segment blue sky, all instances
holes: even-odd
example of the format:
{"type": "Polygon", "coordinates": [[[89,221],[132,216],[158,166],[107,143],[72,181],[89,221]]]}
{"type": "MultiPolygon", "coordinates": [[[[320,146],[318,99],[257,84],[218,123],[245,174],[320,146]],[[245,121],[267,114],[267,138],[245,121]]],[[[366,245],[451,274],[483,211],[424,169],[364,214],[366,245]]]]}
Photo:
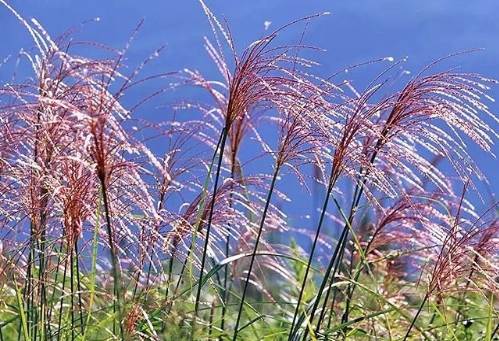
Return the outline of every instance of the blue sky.
{"type": "MultiPolygon", "coordinates": [[[[314,0],[255,0],[249,1],[205,0],[219,18],[225,18],[230,25],[238,46],[243,47],[263,34],[265,21],[272,21],[271,28],[275,28],[297,18],[313,13],[329,11],[333,14],[316,20],[307,28],[306,41],[327,50],[315,56],[321,63],[320,74],[326,75],[342,69],[349,65],[380,57],[391,56],[398,58],[409,57],[403,68],[415,72],[433,60],[451,53],[474,48],[484,48],[480,52],[459,57],[446,63],[446,67],[458,66],[465,71],[478,72],[499,80],[499,0],[468,1],[462,0],[428,1],[370,0],[348,1],[314,0]]],[[[161,58],[153,65],[153,71],[170,71],[191,67],[215,76],[215,70],[203,49],[203,36],[210,35],[209,26],[197,0],[160,1],[102,0],[71,1],[67,0],[10,0],[10,4],[24,16],[37,18],[50,33],[55,36],[72,26],[96,17],[101,19],[98,23],[88,24],[82,30],[80,37],[89,40],[95,40],[117,47],[122,47],[138,21],[143,18],[145,22],[130,52],[128,63],[133,66],[141,61],[157,47],[166,44],[166,49],[161,58]]],[[[32,45],[26,32],[5,8],[0,7],[0,27],[3,33],[0,48],[0,60],[9,55],[16,55],[19,50],[32,45]]],[[[499,191],[499,180],[498,161],[472,147],[473,155],[489,177],[493,193],[499,191]]],[[[368,76],[352,76],[360,87],[368,82],[368,76]]],[[[9,68],[1,67],[0,79],[4,80],[10,77],[9,68]]],[[[491,104],[493,112],[499,112],[499,104],[491,104]]],[[[492,91],[493,96],[499,98],[499,87],[492,91]]],[[[495,145],[494,152],[498,154],[499,148],[495,145]]]]}

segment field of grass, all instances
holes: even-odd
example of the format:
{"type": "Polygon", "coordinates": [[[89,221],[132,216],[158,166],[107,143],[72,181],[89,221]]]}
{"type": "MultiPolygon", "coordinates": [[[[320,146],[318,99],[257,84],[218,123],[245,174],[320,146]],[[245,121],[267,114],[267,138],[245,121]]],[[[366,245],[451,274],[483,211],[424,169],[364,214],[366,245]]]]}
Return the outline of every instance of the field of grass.
{"type": "Polygon", "coordinates": [[[189,68],[150,75],[146,67],[162,56],[159,48],[139,65],[127,65],[127,57],[140,24],[124,48],[79,41],[73,30],[53,38],[37,20],[27,20],[4,0],[0,4],[15,17],[34,42],[12,62],[31,73],[24,79],[0,80],[0,340],[499,340],[499,227],[497,202],[477,190],[487,181],[469,150],[473,144],[495,159],[498,118],[487,106],[497,88],[497,81],[478,74],[445,68],[455,54],[434,62],[405,82],[399,75],[403,61],[388,57],[353,66],[334,75],[324,75],[311,57],[319,49],[308,45],[300,33],[326,13],[304,17],[265,35],[240,51],[227,26],[200,0],[212,31],[205,42],[207,54],[220,77],[208,80],[199,70],[189,68]],[[380,71],[367,85],[345,81],[344,72],[363,72],[367,67],[380,71]],[[143,119],[148,103],[170,102],[161,119],[153,122],[143,119]],[[283,42],[282,34],[299,30],[293,43],[283,42]]]}

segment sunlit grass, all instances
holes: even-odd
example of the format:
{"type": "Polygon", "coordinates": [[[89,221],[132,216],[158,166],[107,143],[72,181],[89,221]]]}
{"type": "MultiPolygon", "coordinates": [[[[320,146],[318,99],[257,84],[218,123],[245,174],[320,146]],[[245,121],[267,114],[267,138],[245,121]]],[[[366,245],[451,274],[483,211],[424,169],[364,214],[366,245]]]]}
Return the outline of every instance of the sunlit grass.
{"type": "Polygon", "coordinates": [[[200,1],[214,34],[205,47],[221,77],[208,80],[195,68],[140,77],[143,69],[161,55],[156,51],[135,69],[129,70],[126,57],[132,40],[122,50],[93,43],[75,43],[72,31],[54,40],[36,20],[27,21],[4,1],[0,0],[33,38],[34,48],[22,52],[18,65],[32,68],[32,77],[22,81],[2,81],[0,99],[0,340],[421,340],[494,340],[498,333],[499,226],[496,203],[477,198],[477,184],[486,182],[468,149],[473,143],[493,156],[498,118],[487,106],[495,81],[477,74],[437,70],[453,55],[433,63],[405,83],[395,70],[403,62],[387,56],[352,68],[381,67],[380,75],[365,87],[345,81],[341,73],[322,76],[319,64],[302,56],[319,50],[306,44],[300,30],[326,13],[301,18],[266,35],[239,52],[229,29],[200,1]],[[196,90],[171,107],[159,124],[140,119],[146,104],[187,88],[196,90]],[[108,54],[102,60],[74,54],[73,43],[98,51],[108,54]],[[150,90],[149,81],[159,88],[132,103],[126,96],[132,88],[150,90]],[[298,43],[279,43],[282,31],[298,29],[298,43]],[[310,204],[315,196],[318,206],[310,213],[310,204]]]}

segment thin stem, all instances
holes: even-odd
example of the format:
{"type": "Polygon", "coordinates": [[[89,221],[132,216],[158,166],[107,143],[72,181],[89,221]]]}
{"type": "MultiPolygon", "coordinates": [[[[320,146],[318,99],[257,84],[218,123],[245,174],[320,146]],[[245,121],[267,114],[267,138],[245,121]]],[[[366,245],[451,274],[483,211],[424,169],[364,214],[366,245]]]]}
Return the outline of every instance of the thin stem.
{"type": "MultiPolygon", "coordinates": [[[[353,283],[355,283],[351,286],[352,287],[348,286],[348,292],[346,301],[346,305],[344,313],[342,317],[342,323],[346,323],[348,322],[350,306],[352,298],[355,290],[357,286],[358,281],[363,269],[364,269],[365,263],[363,263],[356,272],[355,275],[353,283]]],[[[363,251],[366,256],[369,251],[372,244],[375,239],[373,235],[366,246],[363,251]]]]}
{"type": "Polygon", "coordinates": [[[215,309],[215,304],[213,301],[211,306],[209,319],[208,336],[208,340],[210,340],[212,335],[213,328],[213,324],[215,309]]]}
{"type": "MultiPolygon", "coordinates": [[[[30,241],[30,248],[27,263],[28,269],[27,267],[26,284],[27,284],[24,289],[23,295],[26,302],[26,313],[28,328],[28,334],[31,330],[31,303],[33,283],[32,282],[32,264],[34,257],[33,224],[31,224],[30,241]]],[[[22,324],[20,320],[19,329],[19,338],[21,335],[20,331],[22,324]]]]}
{"type": "Polygon", "coordinates": [[[334,313],[334,305],[338,291],[339,290],[335,290],[333,293],[333,298],[332,298],[330,307],[329,312],[328,321],[326,330],[329,330],[331,325],[333,313],[334,313]]]}
{"type": "MultiPolygon", "coordinates": [[[[227,309],[227,305],[229,296],[228,284],[229,270],[229,264],[226,264],[224,270],[223,292],[222,301],[222,305],[221,320],[220,327],[221,331],[224,331],[225,325],[225,317],[227,309]]],[[[230,240],[231,226],[229,222],[227,228],[227,234],[225,244],[225,257],[228,258],[230,254],[230,240]]],[[[233,152],[231,163],[231,178],[234,179],[235,173],[236,152],[233,152]]],[[[232,208],[233,204],[232,196],[232,192],[230,192],[229,197],[229,207],[232,208]]]]}
{"type": "Polygon", "coordinates": [[[68,259],[66,258],[64,263],[64,267],[62,283],[62,288],[60,301],[59,314],[58,322],[57,341],[61,340],[60,339],[61,333],[62,317],[65,293],[64,294],[66,279],[67,271],[68,259]]]}
{"type": "Polygon", "coordinates": [[[220,152],[217,167],[214,183],[213,190],[212,200],[206,229],[206,233],[202,256],[200,272],[197,292],[196,296],[194,314],[194,318],[192,328],[192,333],[191,335],[194,339],[196,320],[198,315],[200,298],[201,295],[202,283],[208,250],[211,228],[213,217],[216,195],[222,166],[223,155],[227,138],[228,132],[226,128],[224,128],[221,133],[222,135],[222,139],[220,145],[220,152]]]}
{"type": "Polygon", "coordinates": [[[84,333],[83,309],[82,294],[82,290],[80,276],[79,262],[78,249],[78,240],[76,237],[74,248],[75,256],[76,276],[78,295],[78,300],[80,323],[81,335],[85,334],[84,333]]]}
{"type": "Polygon", "coordinates": [[[106,186],[105,176],[99,175],[102,192],[103,200],[106,223],[112,266],[113,280],[114,284],[113,289],[114,294],[113,303],[113,312],[115,316],[113,324],[113,333],[116,333],[116,314],[118,311],[118,319],[119,323],[120,335],[123,335],[121,320],[121,314],[120,281],[120,272],[116,252],[116,246],[115,246],[110,214],[110,206],[108,201],[107,184],[106,186]]]}
{"type": "Polygon", "coordinates": [[[173,268],[173,254],[169,260],[168,271],[168,276],[166,285],[165,296],[165,302],[168,300],[170,284],[172,276],[173,268]]]}
{"type": "MultiPolygon", "coordinates": [[[[64,224],[63,228],[60,246],[58,255],[57,260],[57,264],[55,268],[54,282],[55,284],[54,284],[50,300],[50,302],[54,302],[55,294],[57,290],[57,286],[55,285],[58,283],[59,269],[61,264],[61,260],[63,252],[65,233],[65,226],[64,224]]],[[[54,305],[51,305],[48,310],[48,317],[47,322],[50,327],[51,322],[54,305]]]]}
{"type": "MultiPolygon", "coordinates": [[[[461,300],[463,304],[459,304],[458,307],[456,315],[455,320],[459,320],[462,315],[464,318],[463,307],[464,307],[466,302],[465,298],[472,280],[473,275],[476,269],[474,265],[473,265],[468,276],[467,277],[467,281],[464,289],[461,296],[460,300],[461,300]]],[[[476,254],[473,260],[472,264],[477,264],[479,260],[479,256],[480,255],[476,254]]]]}
{"type": "MultiPolygon", "coordinates": [[[[338,256],[343,239],[347,234],[348,228],[346,225],[343,230],[330,262],[327,268],[319,290],[310,314],[309,315],[309,321],[312,322],[319,304],[322,293],[325,289],[330,275],[334,265],[335,265],[335,261],[338,256]]],[[[304,334],[303,339],[305,339],[308,334],[308,328],[306,328],[304,334]]]]}
{"type": "MultiPolygon", "coordinates": [[[[45,252],[46,244],[46,230],[43,224],[40,229],[42,229],[40,238],[40,242],[39,247],[40,245],[39,256],[39,269],[38,278],[40,285],[39,293],[40,295],[40,313],[39,315],[41,320],[40,333],[45,330],[46,326],[43,321],[46,316],[46,289],[45,282],[46,284],[45,267],[46,262],[45,257],[46,250],[45,252]]],[[[43,340],[44,336],[40,335],[43,340]]],[[[45,333],[46,336],[46,330],[45,333]]]]}
{"type": "Polygon", "coordinates": [[[499,332],[499,323],[498,323],[495,328],[491,335],[492,340],[493,339],[495,335],[499,332]]]}
{"type": "MultiPolygon", "coordinates": [[[[345,303],[345,310],[342,316],[341,323],[345,323],[348,322],[349,313],[352,297],[353,297],[353,293],[355,286],[352,286],[348,285],[346,291],[346,295],[347,297],[345,303]]],[[[348,275],[351,279],[353,273],[354,259],[355,252],[353,244],[352,245],[350,252],[350,258],[349,271],[348,275]]],[[[356,271],[355,276],[355,281],[357,281],[360,276],[361,271],[356,271]]]]}
{"type": "Polygon", "coordinates": [[[71,307],[70,311],[71,319],[71,336],[73,341],[75,338],[75,331],[74,324],[75,320],[74,315],[74,306],[75,308],[74,301],[74,297],[75,293],[74,286],[74,252],[72,248],[71,247],[69,251],[70,253],[70,283],[71,299],[70,297],[71,303],[71,307]]]}
{"type": "MultiPolygon", "coordinates": [[[[139,269],[137,271],[137,275],[136,275],[134,287],[132,295],[131,301],[135,301],[136,296],[138,291],[138,287],[143,270],[142,272],[145,257],[144,252],[141,248],[140,264],[141,264],[139,269]]],[[[151,269],[151,262],[149,262],[147,277],[148,280],[150,278],[149,277],[151,269]]],[[[143,233],[141,233],[139,244],[145,244],[143,237],[143,233]]],[[[148,284],[148,282],[147,281],[146,288],[148,284]]]]}
{"type": "MultiPolygon", "coordinates": [[[[186,267],[189,260],[194,244],[194,238],[193,238],[189,247],[184,261],[183,262],[181,269],[179,273],[179,277],[174,289],[173,296],[176,296],[179,287],[182,282],[186,267]]],[[[218,152],[223,136],[223,130],[219,137],[209,168],[208,174],[206,178],[205,185],[203,188],[203,194],[207,188],[212,169],[216,158],[218,154],[218,152]]],[[[204,196],[201,205],[200,203],[200,208],[199,212],[204,211],[204,196]]],[[[198,224],[200,223],[200,219],[201,218],[197,218],[198,224]]],[[[172,305],[170,305],[170,308],[167,314],[170,312],[172,305]]],[[[196,226],[199,227],[200,225],[196,226]]],[[[199,216],[200,217],[200,213],[199,216]]]]}
{"type": "Polygon", "coordinates": [[[347,229],[340,244],[336,247],[339,248],[339,254],[334,265],[330,278],[330,285],[326,293],[326,296],[323,303],[323,307],[319,316],[316,327],[316,333],[318,333],[322,324],[327,308],[327,303],[332,290],[337,271],[342,261],[343,256],[345,247],[347,243],[348,237],[348,229],[347,229]]]}
{"type": "MultiPolygon", "coordinates": [[[[323,303],[323,307],[320,314],[316,329],[317,333],[319,331],[322,324],[323,319],[325,316],[327,309],[327,305],[331,291],[334,291],[330,309],[334,309],[334,305],[335,301],[338,296],[337,294],[339,290],[331,285],[328,289],[327,294],[323,303]]],[[[334,268],[330,279],[330,283],[333,284],[334,280],[339,268],[343,261],[344,253],[345,249],[347,245],[348,237],[348,231],[346,236],[340,249],[340,253],[337,261],[334,268]]]]}
{"type": "Polygon", "coordinates": [[[237,338],[239,325],[246,296],[249,283],[260,240],[264,227],[266,217],[271,200],[277,178],[280,168],[278,163],[274,171],[274,172],[269,190],[266,201],[257,235],[255,242],[254,248],[252,253],[250,263],[245,282],[242,295],[235,326],[232,340],[235,341],[237,338]]]}
{"type": "MultiPolygon", "coordinates": [[[[318,240],[320,235],[321,228],[324,220],[328,205],[331,193],[335,183],[334,176],[334,167],[332,167],[327,189],[326,195],[324,201],[316,232],[309,256],[303,280],[299,294],[291,326],[289,335],[287,340],[291,340],[294,333],[294,328],[302,298],[304,293],[308,277],[309,272],[318,240]]],[[[296,327],[299,328],[299,326],[296,327]]]]}
{"type": "MultiPolygon", "coordinates": [[[[354,215],[362,197],[363,191],[368,179],[366,178],[369,174],[369,170],[364,171],[362,166],[359,171],[359,175],[356,184],[351,207],[348,218],[345,225],[343,229],[342,236],[344,235],[345,241],[344,239],[342,246],[340,243],[337,248],[341,246],[340,255],[338,262],[337,262],[330,280],[334,280],[335,275],[344,253],[344,249],[346,246],[346,240],[348,236],[349,226],[352,224],[354,215]]],[[[374,152],[370,159],[370,164],[373,164],[382,145],[382,139],[380,138],[377,143],[374,152]]],[[[333,266],[335,254],[328,265],[328,269],[333,266]]],[[[328,298],[331,290],[332,290],[332,285],[328,288],[326,297],[328,298]]],[[[318,304],[322,291],[318,293],[319,296],[314,305],[318,304]]],[[[326,275],[323,280],[323,283],[328,280],[326,275]]],[[[318,322],[318,327],[320,327],[321,322],[322,318],[318,322]]],[[[305,338],[309,330],[306,330],[304,336],[305,338]]],[[[311,320],[314,318],[312,313],[311,320]]],[[[313,312],[315,315],[315,308],[313,312]]]]}
{"type": "MultiPolygon", "coordinates": [[[[225,266],[224,272],[223,289],[222,303],[221,322],[220,327],[222,331],[224,330],[225,326],[225,317],[227,308],[228,298],[228,282],[229,268],[228,264],[226,265],[225,266]]],[[[229,256],[230,231],[230,225],[227,229],[226,247],[225,254],[226,258],[230,257],[229,256]]]]}
{"type": "MultiPolygon", "coordinates": [[[[149,286],[153,260],[150,257],[148,264],[148,268],[146,278],[146,282],[143,291],[145,291],[145,297],[147,297],[149,286]]],[[[132,297],[132,301],[134,301],[137,294],[138,286],[140,282],[140,278],[142,274],[142,265],[141,265],[141,269],[138,270],[137,277],[135,281],[135,284],[132,297]]],[[[146,256],[149,252],[149,250],[153,243],[147,243],[146,249],[140,248],[141,252],[141,260],[140,264],[145,264],[143,263],[146,256]]],[[[158,212],[162,210],[164,206],[165,192],[164,190],[161,190],[158,200],[159,203],[158,208],[158,212]]],[[[141,244],[145,243],[145,231],[143,228],[141,238],[142,243],[141,244]]]]}
{"type": "Polygon", "coordinates": [[[418,310],[416,314],[412,320],[410,325],[403,339],[403,341],[404,341],[408,338],[413,327],[423,308],[425,304],[429,297],[429,292],[427,292],[423,300],[420,305],[418,310]]]}

